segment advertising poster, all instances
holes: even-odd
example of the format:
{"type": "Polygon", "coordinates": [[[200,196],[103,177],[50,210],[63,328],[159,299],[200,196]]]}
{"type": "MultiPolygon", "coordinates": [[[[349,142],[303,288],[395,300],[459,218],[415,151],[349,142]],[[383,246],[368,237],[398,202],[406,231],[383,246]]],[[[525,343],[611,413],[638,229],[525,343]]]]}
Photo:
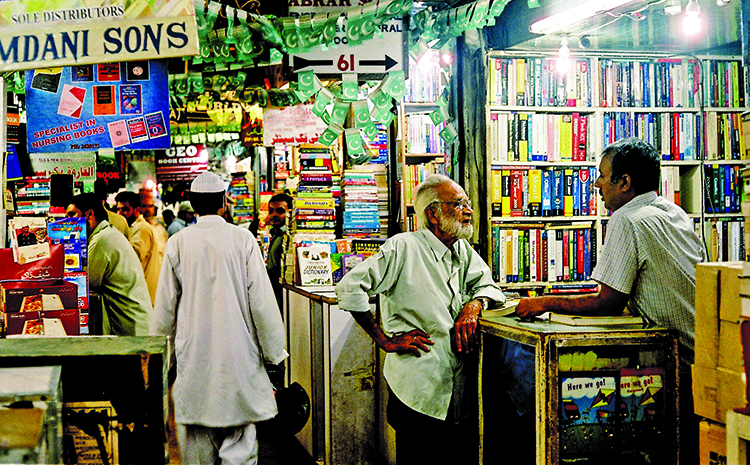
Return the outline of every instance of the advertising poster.
{"type": "MultiPolygon", "coordinates": [[[[192,0],[95,0],[73,0],[22,1],[0,1],[0,71],[25,70],[47,67],[77,66],[79,72],[72,81],[88,83],[98,63],[112,63],[121,61],[144,60],[197,55],[199,51],[195,10],[192,0]]],[[[139,68],[128,69],[127,80],[138,76],[139,68]]]]}
{"type": "Polygon", "coordinates": [[[26,72],[26,87],[27,111],[34,118],[28,118],[27,145],[29,153],[42,153],[87,152],[115,148],[119,150],[150,149],[164,149],[170,146],[168,121],[169,101],[167,62],[162,60],[146,60],[123,63],[113,63],[32,70],[26,72]]]}
{"type": "Polygon", "coordinates": [[[202,144],[193,145],[175,146],[163,152],[157,152],[155,161],[156,167],[156,177],[158,183],[182,181],[191,181],[200,173],[208,170],[208,152],[202,144]]]}
{"type": "Polygon", "coordinates": [[[264,110],[263,119],[263,145],[270,146],[277,144],[295,145],[311,143],[315,143],[327,127],[323,120],[312,112],[312,105],[306,104],[301,104],[283,108],[268,108],[264,110]]]}

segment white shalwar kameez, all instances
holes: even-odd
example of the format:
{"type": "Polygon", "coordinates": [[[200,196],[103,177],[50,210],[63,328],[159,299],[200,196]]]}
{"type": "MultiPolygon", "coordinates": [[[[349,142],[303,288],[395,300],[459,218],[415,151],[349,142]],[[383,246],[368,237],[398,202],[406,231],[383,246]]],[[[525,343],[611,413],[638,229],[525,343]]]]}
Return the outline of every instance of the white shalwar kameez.
{"type": "MultiPolygon", "coordinates": [[[[287,357],[284,328],[260,250],[254,237],[249,231],[229,224],[216,214],[199,217],[196,224],[179,232],[169,239],[164,255],[151,326],[151,334],[174,336],[177,374],[173,390],[176,422],[182,429],[194,427],[198,430],[233,427],[218,434],[232,442],[248,428],[254,429],[253,423],[271,418],[277,413],[272,387],[263,363],[278,364],[287,357]]],[[[214,449],[224,463],[255,463],[248,459],[239,462],[221,454],[221,445],[215,444],[216,431],[207,433],[207,440],[194,442],[193,447],[199,448],[201,443],[214,449]]],[[[248,447],[257,450],[253,431],[245,437],[248,447]]],[[[196,456],[208,456],[210,451],[199,451],[196,456]]]]}

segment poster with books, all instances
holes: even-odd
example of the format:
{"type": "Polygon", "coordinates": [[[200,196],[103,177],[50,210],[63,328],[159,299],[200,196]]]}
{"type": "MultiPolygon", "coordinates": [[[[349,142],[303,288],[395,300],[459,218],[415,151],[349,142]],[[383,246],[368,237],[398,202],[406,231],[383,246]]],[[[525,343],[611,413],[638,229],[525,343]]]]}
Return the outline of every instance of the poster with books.
{"type": "Polygon", "coordinates": [[[332,269],[331,262],[331,247],[327,244],[312,244],[306,247],[301,247],[297,248],[299,271],[300,286],[320,286],[333,285],[332,269]]]}
{"type": "Polygon", "coordinates": [[[23,265],[31,262],[49,257],[50,253],[46,219],[42,217],[18,216],[8,221],[9,227],[11,247],[13,251],[13,257],[15,262],[23,265]]]}
{"type": "Polygon", "coordinates": [[[88,334],[88,281],[87,266],[88,248],[86,218],[81,217],[63,219],[50,223],[48,229],[49,238],[52,244],[62,244],[64,248],[64,254],[63,279],[77,286],[77,299],[81,322],[81,334],[88,334]]]}
{"type": "Polygon", "coordinates": [[[605,453],[615,449],[616,417],[615,413],[617,389],[616,377],[611,375],[593,376],[584,376],[562,377],[560,387],[561,402],[560,423],[560,458],[581,458],[590,457],[592,453],[605,453]]]}

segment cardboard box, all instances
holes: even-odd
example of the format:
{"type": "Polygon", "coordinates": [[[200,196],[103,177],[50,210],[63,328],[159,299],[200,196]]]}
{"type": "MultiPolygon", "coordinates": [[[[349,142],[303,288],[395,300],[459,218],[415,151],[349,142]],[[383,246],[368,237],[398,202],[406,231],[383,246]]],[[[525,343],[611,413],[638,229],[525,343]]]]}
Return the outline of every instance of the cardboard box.
{"type": "Polygon", "coordinates": [[[17,335],[62,336],[76,336],[80,335],[80,312],[76,307],[75,309],[55,310],[36,312],[15,312],[6,314],[7,334],[9,336],[17,335]]]}
{"type": "Polygon", "coordinates": [[[699,440],[700,448],[699,465],[717,465],[726,464],[726,429],[724,425],[703,419],[700,423],[700,438],[699,440]]]}
{"type": "MultiPolygon", "coordinates": [[[[695,343],[696,365],[711,368],[719,368],[720,358],[721,320],[735,323],[739,322],[741,305],[739,276],[743,274],[743,262],[724,262],[720,263],[699,263],[696,267],[695,320],[695,343]]],[[[734,363],[730,361],[732,368],[734,363]]]]}
{"type": "Polygon", "coordinates": [[[746,388],[744,378],[744,373],[731,371],[721,368],[714,369],[697,365],[692,365],[694,409],[697,415],[724,424],[727,410],[745,407],[747,403],[746,396],[746,388]]]}
{"type": "MultiPolygon", "coordinates": [[[[13,281],[0,283],[0,310],[9,313],[24,311],[22,305],[23,304],[33,305],[36,300],[31,297],[43,295],[57,295],[62,305],[62,309],[78,309],[78,301],[77,297],[78,289],[76,285],[62,280],[47,280],[45,281],[13,281]]],[[[32,311],[39,311],[43,308],[34,306],[32,311]]],[[[55,308],[56,311],[61,308],[55,308]]]]}
{"type": "Polygon", "coordinates": [[[737,372],[744,372],[744,364],[742,340],[739,321],[737,323],[721,320],[720,325],[719,354],[718,367],[737,372]]]}

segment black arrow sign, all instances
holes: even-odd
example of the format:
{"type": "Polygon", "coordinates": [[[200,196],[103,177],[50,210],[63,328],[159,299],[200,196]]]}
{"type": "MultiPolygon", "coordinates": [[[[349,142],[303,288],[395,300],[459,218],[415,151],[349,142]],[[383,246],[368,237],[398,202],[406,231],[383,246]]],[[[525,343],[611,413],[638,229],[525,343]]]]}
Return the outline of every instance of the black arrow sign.
{"type": "Polygon", "coordinates": [[[398,63],[397,61],[385,54],[385,60],[359,60],[359,66],[384,66],[386,72],[398,63]]]}
{"type": "Polygon", "coordinates": [[[294,60],[294,66],[295,70],[300,70],[307,67],[319,65],[326,66],[333,66],[333,60],[310,60],[297,56],[293,56],[294,60]]]}

